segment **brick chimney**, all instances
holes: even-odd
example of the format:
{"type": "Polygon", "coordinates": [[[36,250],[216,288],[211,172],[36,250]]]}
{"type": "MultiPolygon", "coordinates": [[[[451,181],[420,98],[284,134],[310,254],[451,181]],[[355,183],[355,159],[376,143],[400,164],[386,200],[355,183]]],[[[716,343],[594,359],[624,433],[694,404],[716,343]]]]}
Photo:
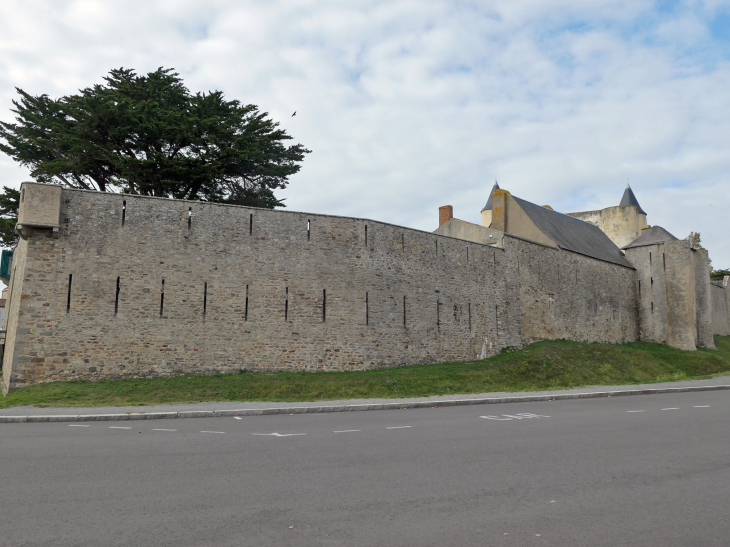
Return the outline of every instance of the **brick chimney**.
{"type": "Polygon", "coordinates": [[[453,207],[450,205],[447,205],[439,207],[439,227],[441,226],[453,218],[453,207]]]}

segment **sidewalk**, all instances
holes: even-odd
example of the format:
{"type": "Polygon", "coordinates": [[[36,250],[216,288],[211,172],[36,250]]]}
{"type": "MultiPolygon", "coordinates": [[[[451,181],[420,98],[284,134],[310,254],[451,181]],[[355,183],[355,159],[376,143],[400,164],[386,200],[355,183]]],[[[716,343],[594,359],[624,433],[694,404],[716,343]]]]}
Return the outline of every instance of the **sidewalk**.
{"type": "Polygon", "coordinates": [[[410,398],[331,400],[307,402],[214,402],[141,406],[71,407],[48,407],[20,406],[0,410],[0,423],[6,422],[124,420],[232,416],[296,413],[311,413],[416,408],[478,404],[489,404],[546,400],[569,399],[665,393],[688,391],[730,390],[730,374],[709,379],[647,384],[615,386],[590,386],[560,390],[524,392],[498,392],[410,398]]]}

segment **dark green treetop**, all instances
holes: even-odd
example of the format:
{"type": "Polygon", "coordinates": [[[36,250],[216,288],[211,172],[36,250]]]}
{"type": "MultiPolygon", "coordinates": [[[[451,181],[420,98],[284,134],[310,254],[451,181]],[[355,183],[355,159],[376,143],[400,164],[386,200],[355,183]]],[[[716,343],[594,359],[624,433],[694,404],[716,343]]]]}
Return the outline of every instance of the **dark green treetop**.
{"type": "Polygon", "coordinates": [[[15,246],[18,237],[14,230],[17,220],[19,204],[20,194],[19,190],[5,186],[0,194],[0,247],[11,247],[15,246]]]}
{"type": "Polygon", "coordinates": [[[38,182],[57,183],[74,188],[231,203],[269,208],[283,205],[273,191],[287,186],[289,176],[299,171],[307,149],[300,144],[286,145],[292,138],[256,106],[225,100],[221,91],[191,94],[174,70],[161,68],[144,76],[137,75],[133,70],[120,68],[111,71],[103,83],[82,90],[77,94],[54,99],[45,95],[33,96],[17,88],[21,100],[13,101],[16,123],[0,123],[0,150],[31,170],[32,175],[38,182]]]}

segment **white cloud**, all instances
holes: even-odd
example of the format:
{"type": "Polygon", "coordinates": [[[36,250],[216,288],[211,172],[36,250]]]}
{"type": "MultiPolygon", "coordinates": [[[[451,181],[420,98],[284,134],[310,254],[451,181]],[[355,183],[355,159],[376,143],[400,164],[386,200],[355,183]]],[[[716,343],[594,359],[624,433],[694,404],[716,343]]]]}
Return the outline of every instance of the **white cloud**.
{"type": "MultiPolygon", "coordinates": [[[[63,95],[100,81],[109,69],[125,65],[143,72],[162,66],[177,68],[192,91],[222,89],[228,97],[254,103],[277,119],[300,142],[314,150],[284,195],[290,209],[368,217],[429,230],[435,228],[438,205],[451,203],[459,217],[476,222],[494,177],[518,196],[568,212],[617,204],[628,177],[650,220],[682,237],[691,230],[701,231],[717,266],[730,267],[730,246],[723,217],[730,206],[730,96],[730,66],[705,26],[708,15],[724,8],[715,2],[687,3],[678,13],[658,13],[647,0],[498,0],[490,3],[404,0],[343,2],[327,1],[97,1],[5,0],[0,7],[0,119],[11,120],[9,107],[17,86],[35,94],[63,95]]],[[[29,176],[26,171],[0,155],[0,183],[15,185],[29,176]]]]}

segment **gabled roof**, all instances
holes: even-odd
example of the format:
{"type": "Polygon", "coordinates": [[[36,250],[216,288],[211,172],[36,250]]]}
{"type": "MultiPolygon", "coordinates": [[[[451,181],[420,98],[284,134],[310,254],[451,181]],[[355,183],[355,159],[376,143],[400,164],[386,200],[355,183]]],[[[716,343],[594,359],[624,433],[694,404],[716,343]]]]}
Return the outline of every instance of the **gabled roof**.
{"type": "Polygon", "coordinates": [[[594,225],[578,219],[540,206],[512,196],[536,227],[557,244],[559,248],[633,269],[631,263],[626,259],[621,251],[601,229],[594,225]]]}
{"type": "Polygon", "coordinates": [[[495,183],[490,192],[488,200],[482,211],[487,210],[491,210],[492,208],[492,196],[495,190],[500,189],[500,188],[497,182],[495,180],[495,183]]]}
{"type": "Polygon", "coordinates": [[[639,213],[646,214],[641,207],[638,202],[632,190],[628,184],[625,190],[621,200],[619,206],[635,206],[639,207],[639,213]]]}
{"type": "Polygon", "coordinates": [[[630,243],[622,248],[624,249],[652,245],[677,240],[677,238],[660,226],[654,226],[643,232],[640,236],[630,243]]]}

